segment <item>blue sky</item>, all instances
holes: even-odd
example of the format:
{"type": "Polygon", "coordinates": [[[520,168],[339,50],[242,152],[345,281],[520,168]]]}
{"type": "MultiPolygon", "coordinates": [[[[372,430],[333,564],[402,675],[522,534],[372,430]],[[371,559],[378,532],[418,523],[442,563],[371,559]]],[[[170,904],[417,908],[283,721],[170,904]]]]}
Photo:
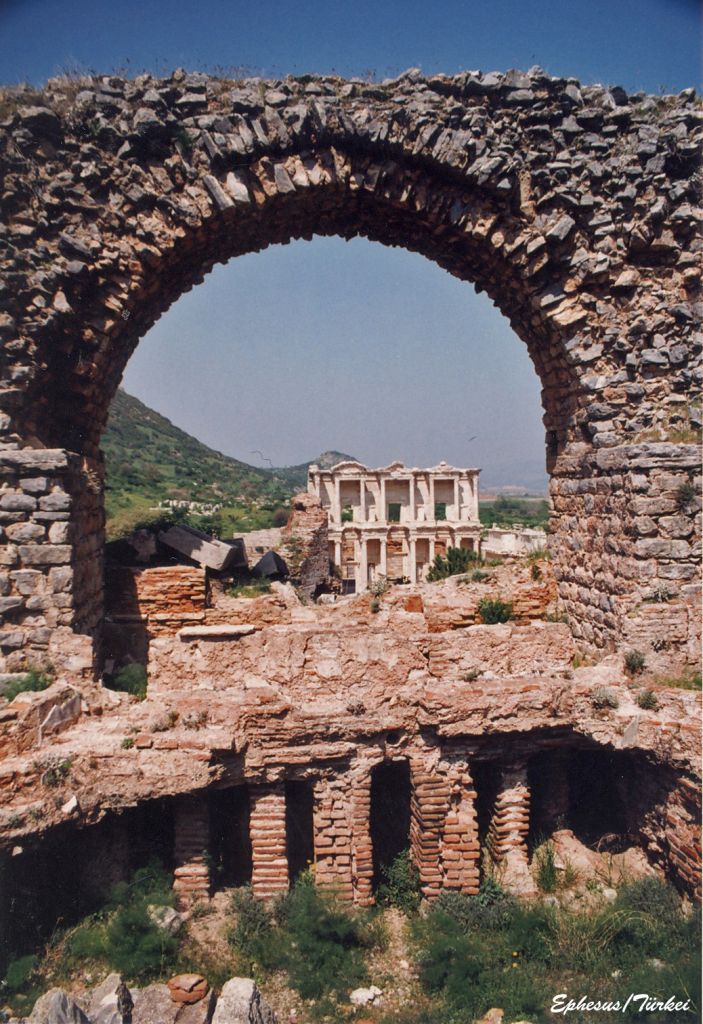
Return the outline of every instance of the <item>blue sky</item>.
{"type": "MultiPolygon", "coordinates": [[[[125,387],[209,444],[247,461],[259,462],[252,449],[261,449],[276,464],[297,463],[333,446],[377,465],[398,457],[418,465],[445,459],[467,465],[483,465],[485,482],[539,482],[544,464],[539,385],[524,347],[488,299],[416,255],[359,240],[317,239],[238,258],[215,270],[202,285],[180,299],[142,341],[126,372],[125,387]],[[279,392],[271,402],[272,378],[279,392]]],[[[694,0],[428,0],[285,3],[137,0],[0,0],[0,78],[7,84],[25,80],[37,85],[66,69],[167,73],[175,67],[274,77],[309,72],[385,77],[415,65],[427,73],[523,68],[538,64],[552,74],[622,85],[630,91],[675,92],[700,81],[701,13],[694,0]]]]}

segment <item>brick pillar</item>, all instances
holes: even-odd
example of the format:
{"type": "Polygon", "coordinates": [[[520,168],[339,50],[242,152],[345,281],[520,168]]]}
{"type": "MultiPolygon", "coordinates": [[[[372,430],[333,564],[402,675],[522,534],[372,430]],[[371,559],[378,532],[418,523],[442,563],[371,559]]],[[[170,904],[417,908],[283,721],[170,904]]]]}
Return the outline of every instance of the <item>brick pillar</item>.
{"type": "Polygon", "coordinates": [[[442,864],[444,875],[444,888],[475,895],[479,891],[480,877],[480,847],[478,835],[478,825],[475,807],[476,793],[469,769],[464,765],[450,766],[450,790],[449,805],[442,838],[442,864]]]}
{"type": "Polygon", "coordinates": [[[269,898],[287,890],[289,886],[288,864],[286,847],[285,792],[283,782],[270,785],[250,786],[250,831],[252,855],[252,889],[255,896],[264,899],[269,898]]]}
{"type": "Polygon", "coordinates": [[[489,830],[488,844],[491,854],[499,869],[501,880],[507,889],[517,894],[528,895],[537,891],[529,869],[528,839],[530,811],[530,793],[525,764],[503,767],[489,830]]]}
{"type": "Polygon", "coordinates": [[[209,812],[205,795],[180,798],[177,802],[174,817],[174,853],[175,865],[173,887],[177,894],[177,905],[183,909],[194,903],[209,899],[210,890],[210,875],[207,859],[209,843],[209,812]]]}
{"type": "Polygon", "coordinates": [[[422,893],[428,899],[436,898],[442,886],[443,876],[441,863],[442,837],[450,800],[450,789],[447,777],[436,771],[431,772],[425,768],[425,759],[415,758],[411,760],[411,781],[412,785],[410,839],[412,855],[419,871],[422,893]]]}
{"type": "Polygon", "coordinates": [[[371,906],[374,902],[373,889],[373,849],[370,828],[371,796],[371,771],[365,770],[363,775],[353,780],[352,793],[352,876],[354,888],[354,901],[361,906],[371,906]]]}
{"type": "Polygon", "coordinates": [[[314,821],[314,840],[315,874],[318,883],[333,890],[342,900],[351,901],[355,898],[352,876],[352,810],[350,802],[350,789],[345,774],[331,778],[319,779],[315,786],[314,821]]]}

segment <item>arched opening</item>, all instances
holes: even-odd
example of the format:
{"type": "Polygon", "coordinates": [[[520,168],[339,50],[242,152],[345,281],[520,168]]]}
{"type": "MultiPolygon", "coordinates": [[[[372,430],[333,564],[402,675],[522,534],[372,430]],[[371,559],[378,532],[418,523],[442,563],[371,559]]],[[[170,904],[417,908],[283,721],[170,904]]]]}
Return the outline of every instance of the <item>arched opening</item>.
{"type": "Polygon", "coordinates": [[[285,784],[285,801],[286,849],[289,879],[292,885],[302,873],[310,868],[314,861],[314,830],[313,823],[314,793],[313,784],[308,780],[287,780],[285,784]]]}
{"type": "Polygon", "coordinates": [[[249,826],[250,798],[247,785],[240,785],[211,791],[208,796],[210,825],[210,849],[212,882],[215,889],[243,885],[251,881],[252,869],[251,843],[249,826]]]}
{"type": "Polygon", "coordinates": [[[400,853],[409,848],[411,813],[411,789],[410,768],[407,760],[392,761],[386,760],[372,768],[371,790],[370,832],[373,850],[373,887],[375,891],[385,880],[387,871],[400,853]]]}
{"type": "MultiPolygon", "coordinates": [[[[679,159],[665,151],[643,169],[636,158],[639,120],[653,124],[657,112],[638,111],[636,121],[614,115],[572,138],[566,116],[578,102],[563,81],[537,75],[523,97],[506,80],[496,88],[471,75],[427,79],[401,78],[379,93],[331,78],[312,96],[305,81],[290,80],[272,108],[251,84],[199,79],[193,105],[176,106],[181,82],[170,82],[163,123],[136,128],[115,160],[124,128],[119,103],[102,108],[65,96],[67,115],[58,119],[59,142],[90,162],[98,149],[107,172],[75,179],[87,199],[55,219],[51,196],[33,185],[40,163],[25,165],[29,186],[16,195],[17,248],[25,251],[26,223],[36,224],[33,248],[11,279],[9,318],[3,327],[12,346],[2,430],[23,454],[5,465],[12,487],[30,512],[21,484],[30,449],[64,453],[34,457],[36,470],[51,469],[51,492],[71,505],[68,530],[54,530],[66,550],[46,555],[71,571],[51,609],[55,625],[94,637],[100,623],[101,473],[99,441],[112,397],[135,345],[164,310],[219,262],[281,242],[318,235],[361,236],[417,252],[488,293],[524,340],[542,383],[546,447],[553,499],[552,540],[560,596],[575,635],[586,647],[612,647],[652,576],[689,581],[697,577],[691,543],[672,545],[666,524],[657,525],[657,536],[631,541],[638,529],[622,518],[639,486],[659,496],[658,470],[674,470],[682,487],[690,484],[698,462],[673,426],[686,420],[664,404],[690,390],[689,351],[679,345],[673,362],[644,345],[650,284],[661,290],[663,342],[691,336],[696,324],[681,299],[700,282],[686,261],[696,226],[685,205],[693,198],[693,148],[679,159]],[[685,209],[669,224],[669,210],[644,234],[632,233],[630,191],[613,192],[589,146],[631,153],[644,194],[659,188],[659,163],[685,209]],[[666,447],[654,453],[614,450],[641,441],[651,427],[666,447]],[[534,148],[536,134],[548,149],[534,148]]],[[[11,611],[30,650],[41,650],[43,633],[21,593],[11,611]]],[[[122,81],[116,88],[127,108],[142,88],[122,81]]],[[[689,92],[678,97],[671,116],[686,124],[689,92]]],[[[19,556],[24,566],[40,555],[32,550],[19,556]]]]}

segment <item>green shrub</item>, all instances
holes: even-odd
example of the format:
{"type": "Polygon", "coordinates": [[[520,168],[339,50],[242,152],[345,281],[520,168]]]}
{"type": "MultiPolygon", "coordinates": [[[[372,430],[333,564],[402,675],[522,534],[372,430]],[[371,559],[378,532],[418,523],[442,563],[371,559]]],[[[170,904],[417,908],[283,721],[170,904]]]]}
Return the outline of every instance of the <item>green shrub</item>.
{"type": "Polygon", "coordinates": [[[418,930],[420,943],[419,960],[419,975],[422,986],[430,993],[441,993],[448,1003],[463,1008],[471,991],[476,985],[480,974],[485,967],[482,948],[479,942],[464,931],[456,920],[438,910],[433,910],[418,930]]]}
{"type": "Polygon", "coordinates": [[[154,905],[173,905],[174,897],[168,873],[156,861],[135,873],[130,882],[124,882],[114,886],[107,906],[99,913],[88,918],[69,935],[64,949],[64,965],[68,970],[83,965],[87,961],[97,961],[135,981],[148,981],[174,971],[177,964],[178,943],[176,939],[157,927],[149,915],[148,907],[154,905]]]}
{"type": "Polygon", "coordinates": [[[316,887],[311,874],[303,873],[284,902],[284,917],[285,955],[289,981],[304,999],[317,999],[326,994],[343,994],[367,981],[364,951],[373,941],[374,933],[363,916],[338,907],[331,895],[321,893],[316,887]]]}
{"type": "Polygon", "coordinates": [[[3,695],[9,703],[20,693],[42,691],[49,687],[53,681],[53,676],[50,670],[41,670],[30,668],[22,676],[17,679],[11,681],[6,685],[3,695]]]}
{"type": "Polygon", "coordinates": [[[175,967],[178,944],[175,938],[156,926],[149,915],[146,903],[141,901],[128,904],[119,910],[110,921],[105,931],[105,956],[111,968],[126,977],[141,981],[145,981],[162,975],[175,967]]]}
{"type": "Polygon", "coordinates": [[[366,981],[365,950],[379,943],[381,935],[371,916],[351,912],[337,905],[333,894],[322,892],[316,887],[313,876],[306,872],[301,875],[290,892],[275,903],[272,911],[255,898],[248,889],[239,890],[232,898],[236,919],[228,937],[236,952],[265,971],[281,968],[287,969],[289,983],[305,999],[320,999],[342,994],[366,981]]]}
{"type": "Polygon", "coordinates": [[[676,491],[676,501],[678,509],[683,511],[688,509],[688,506],[695,500],[697,492],[691,481],[688,481],[681,484],[676,491]]]}
{"type": "Polygon", "coordinates": [[[0,982],[0,1000],[11,1009],[13,1015],[24,1018],[30,1014],[34,1004],[43,990],[37,971],[39,965],[38,958],[33,955],[26,955],[9,963],[5,976],[0,982]]]}
{"type": "Polygon", "coordinates": [[[3,988],[10,993],[16,993],[21,991],[27,984],[30,980],[37,966],[38,961],[36,955],[28,955],[12,961],[8,965],[5,977],[3,980],[3,988]]]}
{"type": "Polygon", "coordinates": [[[268,578],[255,578],[246,583],[243,582],[235,584],[227,590],[227,595],[236,598],[256,598],[271,591],[272,583],[268,578]]]}
{"type": "Polygon", "coordinates": [[[44,762],[43,771],[41,777],[42,785],[52,788],[58,787],[69,778],[72,763],[70,759],[61,759],[57,757],[53,757],[44,762]]]}
{"type": "Polygon", "coordinates": [[[121,667],[109,683],[109,688],[131,694],[142,700],[146,697],[148,680],[146,666],[136,663],[131,663],[121,667]]]}
{"type": "Polygon", "coordinates": [[[374,597],[370,602],[369,606],[370,610],[373,614],[379,613],[381,609],[381,603],[378,597],[374,597]]]}
{"type": "Polygon", "coordinates": [[[479,561],[477,553],[465,548],[447,547],[446,556],[437,554],[427,576],[429,583],[445,579],[451,576],[465,573],[471,563],[475,563],[479,561]]]}
{"type": "Polygon", "coordinates": [[[650,689],[646,689],[639,692],[635,697],[635,701],[639,707],[645,710],[657,710],[659,706],[658,698],[654,692],[650,689]]]}
{"type": "Polygon", "coordinates": [[[450,891],[442,892],[436,902],[437,909],[449,916],[466,932],[500,931],[509,927],[518,908],[518,903],[513,896],[505,892],[497,882],[489,878],[482,884],[479,894],[472,896],[450,891]]]}
{"type": "Polygon", "coordinates": [[[271,970],[281,965],[281,947],[270,909],[260,900],[253,896],[249,886],[234,891],[232,899],[232,908],[235,914],[235,923],[228,933],[228,940],[235,951],[245,963],[247,971],[253,963],[265,970],[271,970]]]}
{"type": "Polygon", "coordinates": [[[607,687],[598,687],[593,692],[591,698],[591,702],[594,708],[599,709],[617,709],[619,706],[619,701],[617,696],[612,690],[607,687]]]}
{"type": "Polygon", "coordinates": [[[548,893],[553,893],[557,887],[557,871],[555,863],[555,853],[553,844],[547,841],[538,848],[535,853],[535,871],[537,884],[542,891],[548,893]]]}
{"type": "Polygon", "coordinates": [[[530,574],[533,581],[538,581],[542,579],[543,575],[541,568],[537,562],[533,562],[531,566],[530,574]]]}
{"type": "Polygon", "coordinates": [[[486,624],[495,624],[508,622],[512,617],[512,603],[504,601],[498,598],[482,598],[478,604],[478,612],[483,623],[486,624]]]}
{"type": "Polygon", "coordinates": [[[409,850],[404,850],[394,859],[391,864],[382,868],[384,880],[379,887],[377,898],[380,903],[385,903],[396,907],[404,913],[411,914],[418,910],[422,897],[419,871],[412,858],[409,850]]]}
{"type": "Polygon", "coordinates": [[[389,584],[387,577],[384,575],[378,575],[369,583],[368,590],[373,596],[378,598],[388,590],[389,584]]]}
{"type": "Polygon", "coordinates": [[[470,577],[471,582],[482,582],[489,578],[490,578],[490,574],[483,571],[479,569],[476,569],[471,572],[470,577]]]}
{"type": "Polygon", "coordinates": [[[643,653],[637,650],[630,650],[625,653],[624,658],[625,666],[628,672],[634,675],[642,672],[645,666],[645,657],[643,653]]]}

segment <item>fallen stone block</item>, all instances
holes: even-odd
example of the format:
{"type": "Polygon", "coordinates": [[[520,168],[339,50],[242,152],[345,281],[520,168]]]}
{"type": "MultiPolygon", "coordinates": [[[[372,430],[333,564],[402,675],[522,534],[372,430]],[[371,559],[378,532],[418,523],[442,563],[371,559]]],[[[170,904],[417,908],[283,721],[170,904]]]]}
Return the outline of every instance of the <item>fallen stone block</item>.
{"type": "Polygon", "coordinates": [[[200,564],[217,571],[222,571],[235,566],[247,566],[243,541],[222,542],[203,532],[187,526],[173,526],[169,530],[159,533],[158,538],[161,543],[200,564]]]}

